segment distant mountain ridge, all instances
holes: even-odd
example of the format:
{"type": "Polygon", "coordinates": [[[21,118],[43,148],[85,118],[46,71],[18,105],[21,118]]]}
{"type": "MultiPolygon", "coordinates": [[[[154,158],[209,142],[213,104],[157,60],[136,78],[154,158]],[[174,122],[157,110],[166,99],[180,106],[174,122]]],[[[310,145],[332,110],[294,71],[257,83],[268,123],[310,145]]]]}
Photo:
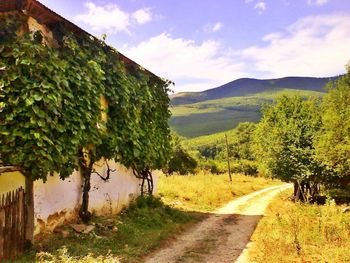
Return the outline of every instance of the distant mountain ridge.
{"type": "Polygon", "coordinates": [[[307,90],[312,91],[325,92],[324,86],[329,82],[339,77],[314,78],[316,77],[283,77],[285,78],[269,79],[264,79],[244,78],[238,79],[218,87],[200,92],[183,92],[175,94],[170,97],[172,105],[178,105],[191,104],[203,101],[232,97],[240,97],[267,91],[277,91],[282,89],[286,89],[307,90]]]}
{"type": "Polygon", "coordinates": [[[322,97],[326,92],[325,87],[328,82],[336,79],[337,77],[316,78],[312,77],[283,77],[285,78],[258,80],[260,79],[244,78],[230,82],[219,87],[199,92],[182,92],[171,96],[171,108],[172,116],[169,122],[171,128],[184,137],[192,138],[229,130],[234,128],[241,122],[258,122],[261,117],[261,109],[264,105],[273,103],[279,97],[283,95],[291,96],[314,97],[322,97]]]}

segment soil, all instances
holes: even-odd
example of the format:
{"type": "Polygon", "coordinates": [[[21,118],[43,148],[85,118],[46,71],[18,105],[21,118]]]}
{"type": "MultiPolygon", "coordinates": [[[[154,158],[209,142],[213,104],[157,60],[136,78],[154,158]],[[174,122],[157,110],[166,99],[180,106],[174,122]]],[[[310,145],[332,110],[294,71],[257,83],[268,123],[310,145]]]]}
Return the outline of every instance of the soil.
{"type": "Polygon", "coordinates": [[[247,258],[247,246],[253,233],[267,206],[274,197],[282,191],[293,186],[285,183],[285,185],[269,187],[252,193],[234,200],[211,214],[208,218],[194,226],[168,244],[167,247],[162,248],[145,258],[146,263],[175,263],[204,262],[217,263],[236,262],[249,262],[247,258]]]}

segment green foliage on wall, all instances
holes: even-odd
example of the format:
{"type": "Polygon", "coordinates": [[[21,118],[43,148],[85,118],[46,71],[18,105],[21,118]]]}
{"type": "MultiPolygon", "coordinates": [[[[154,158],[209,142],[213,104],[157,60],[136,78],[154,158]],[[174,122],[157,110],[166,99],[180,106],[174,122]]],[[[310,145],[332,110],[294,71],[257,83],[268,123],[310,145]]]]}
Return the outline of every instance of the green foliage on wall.
{"type": "Polygon", "coordinates": [[[38,32],[18,33],[26,27],[26,16],[13,14],[0,19],[0,158],[3,163],[19,166],[25,174],[33,179],[45,179],[49,173],[58,172],[63,177],[70,175],[74,169],[79,168],[83,158],[91,162],[104,158],[113,159],[136,171],[158,169],[164,165],[169,157],[170,141],[170,131],[167,123],[170,113],[168,109],[169,99],[167,93],[170,82],[159,78],[138,67],[128,68],[121,62],[118,52],[109,47],[103,42],[87,36],[76,37],[58,25],[52,30],[60,47],[54,48],[47,45],[44,37],[38,32]],[[107,99],[108,106],[105,110],[101,108],[101,95],[107,99]],[[105,111],[108,117],[105,122],[101,117],[101,111],[105,111]],[[82,157],[78,153],[84,153],[82,157]]]}

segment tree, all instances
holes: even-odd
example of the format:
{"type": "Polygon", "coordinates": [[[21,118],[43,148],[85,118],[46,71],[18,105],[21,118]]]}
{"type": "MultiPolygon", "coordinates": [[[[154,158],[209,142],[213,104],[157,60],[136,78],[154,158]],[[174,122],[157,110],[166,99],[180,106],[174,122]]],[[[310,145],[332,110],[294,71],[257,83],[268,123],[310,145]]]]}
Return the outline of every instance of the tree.
{"type": "Polygon", "coordinates": [[[246,122],[242,122],[235,128],[235,132],[233,137],[231,138],[229,143],[230,145],[230,153],[231,153],[233,157],[239,160],[254,160],[254,155],[252,151],[252,139],[254,131],[256,127],[256,123],[246,122]]]}
{"type": "Polygon", "coordinates": [[[180,173],[178,174],[184,175],[190,173],[194,173],[195,170],[197,166],[197,161],[185,150],[181,144],[181,140],[179,136],[175,134],[172,134],[172,153],[166,168],[165,171],[167,174],[171,174],[175,172],[180,173]]]}
{"type": "Polygon", "coordinates": [[[283,96],[276,101],[276,103],[267,107],[263,111],[263,116],[260,122],[257,126],[254,136],[254,144],[255,154],[265,172],[269,175],[287,182],[294,182],[294,197],[298,200],[305,200],[308,193],[312,196],[318,193],[319,188],[318,185],[322,180],[326,172],[325,168],[315,157],[315,153],[313,141],[321,125],[321,121],[319,111],[319,99],[312,99],[306,100],[301,97],[291,97],[283,96]]]}
{"type": "Polygon", "coordinates": [[[322,104],[322,128],[319,133],[315,143],[316,147],[317,157],[326,165],[337,172],[339,178],[338,182],[350,182],[350,68],[348,74],[334,81],[329,83],[327,87],[328,93],[324,96],[322,104]]]}

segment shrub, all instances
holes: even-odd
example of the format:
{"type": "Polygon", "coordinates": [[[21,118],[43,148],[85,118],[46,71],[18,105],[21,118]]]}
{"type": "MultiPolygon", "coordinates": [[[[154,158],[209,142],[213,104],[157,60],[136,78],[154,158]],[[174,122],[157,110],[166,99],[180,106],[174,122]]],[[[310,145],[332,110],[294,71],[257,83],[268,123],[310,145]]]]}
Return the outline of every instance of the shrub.
{"type": "Polygon", "coordinates": [[[241,173],[245,175],[256,176],[258,175],[258,165],[256,162],[247,160],[241,160],[236,163],[234,163],[231,167],[231,171],[234,173],[241,173]]]}

